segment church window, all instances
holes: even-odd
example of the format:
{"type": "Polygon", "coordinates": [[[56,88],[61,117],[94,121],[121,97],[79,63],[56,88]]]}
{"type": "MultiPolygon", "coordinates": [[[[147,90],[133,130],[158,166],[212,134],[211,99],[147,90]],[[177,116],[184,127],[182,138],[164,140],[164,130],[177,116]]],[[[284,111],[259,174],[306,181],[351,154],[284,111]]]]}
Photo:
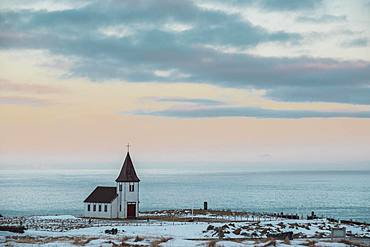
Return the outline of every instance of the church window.
{"type": "Polygon", "coordinates": [[[95,213],[96,209],[96,205],[93,205],[93,210],[95,213]]]}
{"type": "Polygon", "coordinates": [[[104,205],[104,212],[107,212],[107,205],[104,205]]]}
{"type": "Polygon", "coordinates": [[[100,204],[99,205],[99,212],[101,212],[102,208],[100,204]]]}
{"type": "Polygon", "coordinates": [[[87,210],[90,211],[90,204],[87,205],[87,210]]]}
{"type": "Polygon", "coordinates": [[[120,211],[122,211],[122,205],[120,203],[120,211]]]}
{"type": "Polygon", "coordinates": [[[122,184],[119,184],[119,191],[122,191],[122,184]]]}
{"type": "Polygon", "coordinates": [[[133,184],[129,184],[129,191],[132,192],[134,191],[134,184],[132,183],[133,184]]]}

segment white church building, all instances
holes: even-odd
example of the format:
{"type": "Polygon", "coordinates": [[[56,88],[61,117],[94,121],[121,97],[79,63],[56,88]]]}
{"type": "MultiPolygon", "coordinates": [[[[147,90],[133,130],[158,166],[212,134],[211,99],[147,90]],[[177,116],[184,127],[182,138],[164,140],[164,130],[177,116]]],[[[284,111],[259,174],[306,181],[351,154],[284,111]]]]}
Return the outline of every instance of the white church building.
{"type": "Polygon", "coordinates": [[[139,184],[140,180],[137,175],[132,162],[130,155],[128,151],[120,172],[116,180],[116,186],[112,187],[98,186],[84,201],[84,217],[103,218],[112,218],[133,219],[138,216],[139,208],[139,184]]]}

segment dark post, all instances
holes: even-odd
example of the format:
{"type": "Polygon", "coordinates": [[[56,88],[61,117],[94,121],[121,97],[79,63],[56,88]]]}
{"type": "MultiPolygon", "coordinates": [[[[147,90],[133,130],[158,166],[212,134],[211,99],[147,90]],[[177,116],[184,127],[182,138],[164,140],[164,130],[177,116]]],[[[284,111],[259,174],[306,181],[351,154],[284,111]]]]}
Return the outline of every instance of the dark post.
{"type": "Polygon", "coordinates": [[[208,204],[206,200],[204,203],[204,210],[208,210],[208,204]]]}

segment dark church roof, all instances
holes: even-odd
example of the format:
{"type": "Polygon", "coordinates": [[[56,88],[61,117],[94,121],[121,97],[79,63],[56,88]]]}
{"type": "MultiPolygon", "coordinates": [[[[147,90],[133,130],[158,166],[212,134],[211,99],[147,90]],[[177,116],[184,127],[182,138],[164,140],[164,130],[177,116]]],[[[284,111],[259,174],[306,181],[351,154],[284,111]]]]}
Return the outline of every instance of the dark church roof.
{"type": "Polygon", "coordinates": [[[118,196],[116,191],[116,187],[107,187],[99,186],[83,201],[86,203],[110,203],[118,196]]]}
{"type": "Polygon", "coordinates": [[[116,180],[116,182],[139,182],[140,180],[137,175],[134,168],[129,152],[127,152],[127,154],[121,170],[119,175],[116,180]]]}

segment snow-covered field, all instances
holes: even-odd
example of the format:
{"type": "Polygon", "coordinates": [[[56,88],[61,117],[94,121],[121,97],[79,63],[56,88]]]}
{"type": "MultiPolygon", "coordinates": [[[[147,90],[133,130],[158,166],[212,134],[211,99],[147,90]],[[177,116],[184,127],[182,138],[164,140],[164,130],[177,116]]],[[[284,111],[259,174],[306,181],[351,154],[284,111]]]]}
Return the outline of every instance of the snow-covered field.
{"type": "Polygon", "coordinates": [[[34,246],[267,246],[271,245],[280,246],[307,246],[315,243],[315,246],[350,246],[350,242],[331,242],[330,235],[332,227],[346,227],[347,239],[355,239],[363,241],[363,246],[369,245],[370,229],[368,225],[347,225],[330,222],[326,220],[282,220],[246,221],[231,222],[228,217],[224,222],[176,221],[146,220],[128,221],[94,219],[92,220],[65,215],[58,216],[43,216],[0,218],[0,225],[23,225],[28,229],[22,234],[6,232],[0,232],[0,245],[17,246],[23,246],[27,245],[34,246]],[[268,238],[268,234],[274,234],[292,231],[295,240],[273,240],[268,238]],[[117,234],[110,234],[105,232],[113,228],[117,229],[117,234]]]}

